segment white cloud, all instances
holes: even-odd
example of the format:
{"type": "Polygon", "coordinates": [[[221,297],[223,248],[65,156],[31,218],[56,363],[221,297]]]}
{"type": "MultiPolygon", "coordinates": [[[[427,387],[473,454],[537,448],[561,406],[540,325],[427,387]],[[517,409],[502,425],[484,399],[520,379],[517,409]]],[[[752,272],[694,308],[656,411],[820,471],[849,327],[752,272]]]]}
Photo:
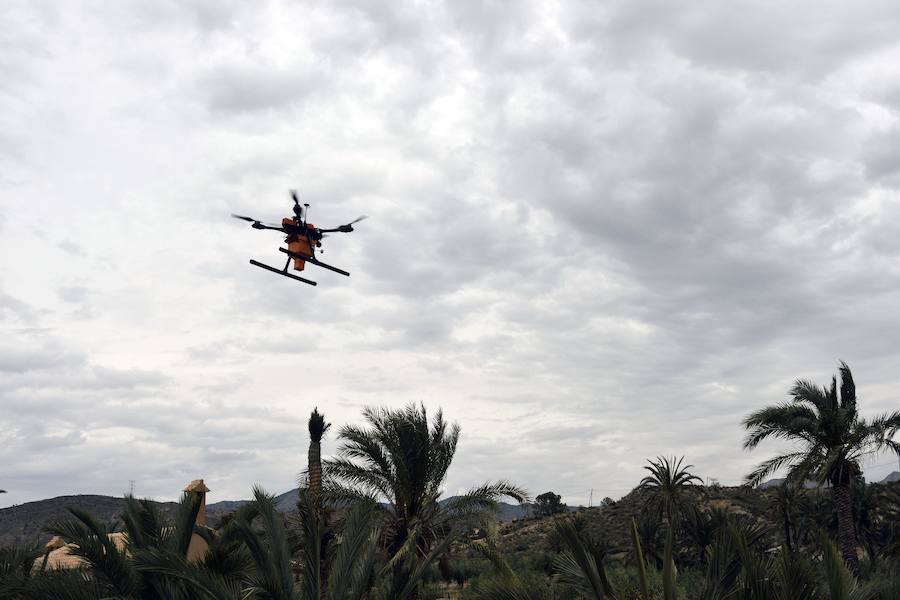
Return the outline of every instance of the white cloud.
{"type": "Polygon", "coordinates": [[[826,381],[841,358],[855,369],[865,414],[896,408],[891,384],[898,355],[897,136],[896,41],[890,32],[900,13],[891,3],[805,5],[753,4],[672,9],[667,3],[467,3],[326,4],[273,2],[12,3],[0,11],[0,328],[0,440],[19,460],[1,473],[6,504],[70,492],[120,493],[135,479],[138,492],[172,499],[187,480],[203,476],[219,499],[245,497],[255,481],[280,492],[304,468],[306,416],[317,405],[336,425],[359,420],[361,406],[422,401],[461,422],[464,438],[447,488],[455,491],[486,479],[509,478],[538,493],[556,489],[572,504],[623,493],[639,480],[645,457],[683,452],[701,474],[732,484],[767,452],[741,453],[739,420],[761,404],[780,400],[797,376],[826,381]],[[249,257],[278,264],[277,235],[252,231],[227,216],[232,211],[274,222],[288,212],[287,188],[299,187],[316,224],[335,225],[368,213],[355,234],[328,238],[324,260],[352,271],[351,278],[309,268],[317,289],[278,278],[246,264],[249,257]]]}

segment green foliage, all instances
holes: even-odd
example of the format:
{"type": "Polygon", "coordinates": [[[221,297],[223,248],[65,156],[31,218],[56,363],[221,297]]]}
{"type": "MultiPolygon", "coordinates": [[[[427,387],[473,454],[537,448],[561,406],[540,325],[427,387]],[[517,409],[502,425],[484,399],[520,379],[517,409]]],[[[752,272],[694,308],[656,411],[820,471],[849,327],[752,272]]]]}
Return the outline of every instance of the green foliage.
{"type": "Polygon", "coordinates": [[[855,384],[849,367],[842,362],[840,368],[841,382],[833,377],[830,387],[819,387],[807,380],[797,380],[790,391],[791,401],[763,408],[752,413],[743,421],[748,433],[744,442],[745,449],[753,449],[765,439],[774,438],[795,442],[795,449],[766,460],[745,477],[748,485],[757,485],[766,477],[784,467],[788,470],[787,483],[801,484],[808,479],[831,483],[837,509],[839,543],[845,560],[853,573],[859,573],[855,536],[848,487],[861,473],[860,461],[864,455],[890,449],[900,457],[900,444],[892,439],[900,427],[900,411],[881,415],[870,421],[859,416],[855,384]]]}
{"type": "Polygon", "coordinates": [[[632,518],[631,536],[633,547],[633,554],[634,560],[637,570],[638,581],[640,588],[640,596],[642,600],[650,600],[650,594],[646,568],[646,562],[642,548],[636,522],[632,518]]]}
{"type": "Polygon", "coordinates": [[[676,522],[688,500],[691,488],[696,484],[702,483],[701,479],[689,471],[694,465],[682,465],[684,457],[679,458],[671,457],[658,457],[647,461],[650,465],[643,468],[651,473],[640,482],[640,487],[651,491],[650,507],[656,510],[657,514],[664,516],[669,527],[674,529],[676,522]]]}
{"type": "MultiPolygon", "coordinates": [[[[353,502],[325,511],[308,490],[301,493],[296,516],[287,519],[276,510],[273,496],[254,488],[254,499],[214,530],[195,526],[199,497],[186,493],[172,518],[166,518],[152,502],[127,497],[120,524],[104,523],[85,511],[71,510],[71,519],[52,523],[47,530],[64,538],[85,562],[85,569],[44,571],[39,548],[0,549],[0,598],[15,600],[50,599],[188,600],[434,600],[447,597],[446,580],[462,587],[459,598],[469,600],[887,600],[900,597],[897,527],[900,522],[900,485],[867,485],[855,478],[848,483],[848,514],[868,557],[859,578],[833,540],[842,534],[835,517],[839,507],[829,491],[788,488],[765,491],[742,488],[703,488],[681,459],[656,458],[646,468],[650,473],[629,496],[579,514],[526,520],[504,527],[486,527],[475,537],[472,526],[490,523],[490,510],[503,495],[523,499],[524,493],[508,483],[485,484],[450,502],[438,501],[458,441],[459,427],[447,424],[440,413],[430,420],[422,407],[411,406],[399,411],[367,410],[368,428],[342,428],[340,458],[329,464],[330,494],[353,502]],[[208,549],[200,561],[187,561],[188,548],[195,534],[207,541],[208,549]],[[387,509],[373,501],[377,496],[389,501],[387,509]]],[[[820,399],[824,410],[844,410],[845,423],[855,408],[855,392],[847,369],[838,393],[836,380],[820,399]]],[[[560,496],[549,492],[538,497],[539,503],[559,508],[560,496]]],[[[880,426],[886,439],[894,433],[882,418],[880,426]]],[[[322,417],[317,429],[328,430],[322,417]]]]}
{"type": "Polygon", "coordinates": [[[561,513],[566,512],[567,508],[566,504],[561,502],[561,496],[549,491],[535,497],[535,511],[538,516],[552,516],[561,513]]]}
{"type": "Polygon", "coordinates": [[[0,551],[0,598],[11,598],[15,597],[27,588],[32,577],[33,568],[35,561],[42,553],[38,547],[2,547],[0,551]]]}
{"type": "Polygon", "coordinates": [[[439,503],[448,470],[455,454],[460,432],[458,425],[446,423],[440,410],[430,422],[424,406],[411,405],[399,410],[366,408],[363,412],[368,428],[346,426],[339,431],[341,443],[337,457],[324,465],[329,482],[328,494],[333,500],[347,502],[386,500],[389,506],[381,509],[386,546],[397,582],[416,573],[420,562],[436,557],[454,541],[476,527],[485,527],[493,520],[498,500],[504,496],[523,501],[527,493],[508,482],[485,483],[460,496],[439,503]]]}

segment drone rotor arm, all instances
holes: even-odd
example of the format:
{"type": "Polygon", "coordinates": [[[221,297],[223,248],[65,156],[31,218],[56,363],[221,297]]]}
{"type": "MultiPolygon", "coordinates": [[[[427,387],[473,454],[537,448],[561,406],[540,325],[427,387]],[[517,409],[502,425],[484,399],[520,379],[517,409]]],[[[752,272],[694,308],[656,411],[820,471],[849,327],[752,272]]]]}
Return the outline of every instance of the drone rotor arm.
{"type": "Polygon", "coordinates": [[[251,226],[255,229],[259,229],[274,230],[279,231],[285,233],[289,233],[283,226],[279,226],[261,223],[260,222],[256,222],[251,226]]]}
{"type": "Polygon", "coordinates": [[[268,229],[281,231],[287,233],[285,229],[281,226],[270,224],[263,223],[251,217],[242,215],[232,214],[231,216],[237,219],[243,220],[251,223],[251,227],[255,229],[268,229]]]}
{"type": "Polygon", "coordinates": [[[330,232],[350,232],[354,231],[353,225],[358,222],[368,218],[365,214],[346,224],[338,226],[339,227],[328,229],[319,229],[319,231],[323,233],[330,232]]]}

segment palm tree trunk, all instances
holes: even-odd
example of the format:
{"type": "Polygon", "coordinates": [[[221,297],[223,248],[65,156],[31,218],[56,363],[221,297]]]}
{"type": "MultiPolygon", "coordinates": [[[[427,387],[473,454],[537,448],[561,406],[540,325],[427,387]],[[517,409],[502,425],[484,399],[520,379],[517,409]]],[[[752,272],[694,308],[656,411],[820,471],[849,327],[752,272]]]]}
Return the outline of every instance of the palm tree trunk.
{"type": "Polygon", "coordinates": [[[308,457],[309,494],[315,508],[317,517],[321,516],[322,510],[322,477],[321,454],[321,443],[316,441],[311,441],[309,446],[308,457]]]}
{"type": "Polygon", "coordinates": [[[854,577],[859,577],[860,572],[857,551],[857,543],[854,530],[849,485],[845,484],[839,484],[832,487],[837,511],[838,529],[838,541],[841,553],[848,568],[854,577]]]}
{"type": "Polygon", "coordinates": [[[318,556],[319,560],[318,567],[319,575],[317,588],[319,592],[319,597],[324,598],[326,590],[323,584],[327,579],[326,563],[322,559],[325,555],[328,541],[320,527],[324,527],[322,493],[321,441],[311,439],[308,451],[308,492],[313,509],[312,519],[316,521],[316,526],[318,533],[316,540],[318,547],[318,556]]]}
{"type": "Polygon", "coordinates": [[[787,552],[789,555],[793,554],[791,531],[791,527],[789,514],[787,509],[782,508],[783,518],[783,523],[785,538],[787,552]]]}

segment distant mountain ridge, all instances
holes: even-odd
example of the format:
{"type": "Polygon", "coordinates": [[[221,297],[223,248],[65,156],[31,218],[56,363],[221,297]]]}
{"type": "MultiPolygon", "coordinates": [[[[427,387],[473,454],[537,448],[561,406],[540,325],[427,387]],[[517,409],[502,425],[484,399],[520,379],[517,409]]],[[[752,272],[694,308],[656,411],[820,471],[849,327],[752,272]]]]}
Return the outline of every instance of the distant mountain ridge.
{"type": "MultiPolygon", "coordinates": [[[[0,547],[12,544],[45,543],[49,538],[42,528],[51,521],[71,518],[67,508],[72,507],[86,510],[102,521],[109,522],[118,520],[125,507],[124,498],[99,495],[70,495],[31,502],[0,509],[0,547]]],[[[215,527],[220,519],[250,501],[248,500],[223,500],[207,504],[207,516],[210,524],[215,527]]],[[[499,503],[498,520],[507,522],[532,515],[533,505],[527,504],[522,505],[499,503]]],[[[299,493],[299,487],[275,496],[275,503],[278,510],[284,513],[295,512],[299,493]]],[[[155,502],[167,516],[173,516],[177,505],[175,502],[155,502]]],[[[453,497],[440,500],[443,504],[453,497]]]]}
{"type": "MultiPolygon", "coordinates": [[[[763,490],[779,486],[783,484],[785,480],[784,478],[774,478],[761,483],[760,483],[758,487],[763,490]]],[[[893,471],[878,483],[888,483],[900,481],[900,471],[893,471]]],[[[809,489],[820,487],[821,484],[813,480],[806,480],[804,483],[804,488],[809,489]]],[[[827,487],[827,483],[823,485],[827,487]]]]}
{"type": "MultiPolygon", "coordinates": [[[[498,521],[507,522],[533,515],[534,505],[529,503],[521,504],[513,504],[500,502],[498,508],[498,521]]],[[[300,488],[295,488],[275,497],[276,506],[279,511],[287,513],[292,512],[296,509],[296,504],[300,488]]],[[[208,511],[225,513],[231,512],[250,500],[240,500],[238,501],[221,501],[207,505],[208,511]]],[[[459,496],[452,496],[439,500],[441,506],[459,496]]],[[[576,508],[569,508],[571,512],[576,508]]]]}

